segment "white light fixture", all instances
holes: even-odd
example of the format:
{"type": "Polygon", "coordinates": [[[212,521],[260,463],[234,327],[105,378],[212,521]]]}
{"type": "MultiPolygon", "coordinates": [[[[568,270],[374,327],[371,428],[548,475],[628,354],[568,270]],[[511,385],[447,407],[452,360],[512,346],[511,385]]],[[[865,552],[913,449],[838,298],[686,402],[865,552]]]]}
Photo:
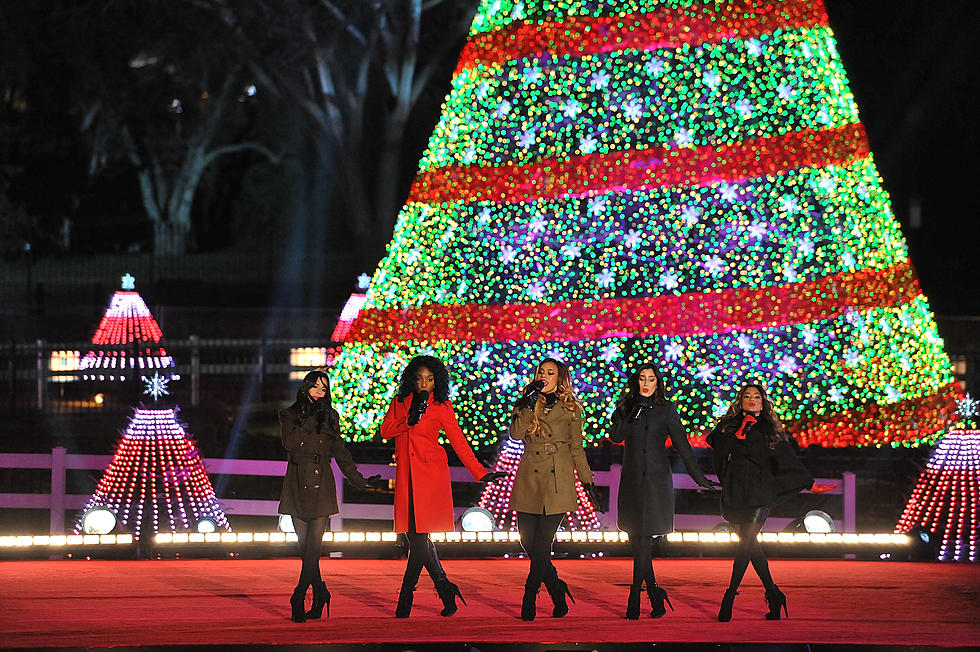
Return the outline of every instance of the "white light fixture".
{"type": "Polygon", "coordinates": [[[291,516],[283,514],[279,516],[278,522],[278,526],[279,530],[285,533],[295,533],[295,528],[291,516]]]}
{"type": "Polygon", "coordinates": [[[490,511],[481,507],[472,507],[464,511],[460,519],[460,526],[463,531],[472,532],[482,532],[493,531],[495,528],[495,522],[490,511]]]}
{"type": "Polygon", "coordinates": [[[835,531],[833,519],[826,512],[819,510],[811,510],[804,515],[803,520],[803,524],[807,533],[831,533],[835,531]]]}
{"type": "Polygon", "coordinates": [[[208,518],[203,518],[198,521],[197,526],[197,532],[202,533],[212,533],[216,531],[216,524],[212,519],[208,518]]]}
{"type": "Polygon", "coordinates": [[[94,534],[99,535],[108,534],[116,527],[116,517],[110,510],[104,507],[93,507],[85,512],[82,519],[82,529],[85,534],[94,534]]]}

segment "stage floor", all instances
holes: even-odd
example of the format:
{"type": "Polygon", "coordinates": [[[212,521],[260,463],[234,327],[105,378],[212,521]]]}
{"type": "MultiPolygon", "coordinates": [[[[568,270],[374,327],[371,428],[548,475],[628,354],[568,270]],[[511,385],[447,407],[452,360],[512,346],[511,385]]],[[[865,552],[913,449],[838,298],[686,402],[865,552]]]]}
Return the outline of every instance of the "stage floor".
{"type": "Polygon", "coordinates": [[[451,618],[439,617],[439,602],[427,577],[421,580],[412,617],[403,621],[392,616],[404,564],[403,560],[323,559],[320,566],[333,596],[330,617],[301,624],[289,622],[288,597],[299,569],[299,560],[34,561],[0,563],[0,647],[89,647],[191,645],[298,645],[324,643],[415,643],[422,642],[521,643],[711,642],[966,646],[980,643],[980,565],[822,560],[772,560],[772,573],[788,598],[789,620],[764,621],[765,605],[761,586],[750,567],[729,623],[718,623],[715,615],[730,572],[729,559],[662,559],[655,562],[659,583],[669,591],[675,610],[657,621],[648,617],[648,607],[638,622],[623,619],[630,567],[629,559],[560,560],[555,562],[577,601],[565,619],[553,619],[546,591],[538,595],[539,618],[527,624],[519,619],[519,605],[527,561],[522,559],[448,560],[443,564],[469,603],[451,618]]]}

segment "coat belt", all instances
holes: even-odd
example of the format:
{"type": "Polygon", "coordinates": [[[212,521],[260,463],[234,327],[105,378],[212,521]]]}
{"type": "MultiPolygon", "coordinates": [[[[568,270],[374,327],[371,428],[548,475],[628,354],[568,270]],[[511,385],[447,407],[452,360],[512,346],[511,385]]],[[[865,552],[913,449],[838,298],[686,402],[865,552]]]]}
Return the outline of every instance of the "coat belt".
{"type": "Polygon", "coordinates": [[[525,454],[532,452],[541,453],[547,455],[553,455],[562,450],[570,450],[570,442],[546,442],[541,444],[536,444],[532,446],[525,446],[525,454]]]}
{"type": "Polygon", "coordinates": [[[308,462],[317,463],[321,463],[321,457],[319,453],[305,454],[289,453],[288,458],[288,462],[299,463],[308,462]]]}

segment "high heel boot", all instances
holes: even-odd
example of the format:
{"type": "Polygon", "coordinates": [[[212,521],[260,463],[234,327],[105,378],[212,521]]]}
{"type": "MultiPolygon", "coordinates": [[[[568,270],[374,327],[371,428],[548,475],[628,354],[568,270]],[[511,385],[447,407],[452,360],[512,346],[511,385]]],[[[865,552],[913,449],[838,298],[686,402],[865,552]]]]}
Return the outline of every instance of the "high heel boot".
{"type": "Polygon", "coordinates": [[[410,616],[414,600],[415,585],[403,581],[401,587],[395,612],[395,618],[407,618],[410,616]]]}
{"type": "Polygon", "coordinates": [[[525,621],[533,621],[536,616],[536,600],[540,587],[542,581],[538,578],[528,577],[525,584],[525,588],[522,600],[521,613],[521,619],[525,621]]]}
{"type": "Polygon", "coordinates": [[[765,594],[767,603],[770,611],[764,616],[768,620],[780,620],[780,610],[782,610],[788,619],[788,611],[786,605],[786,597],[778,587],[774,586],[766,590],[765,594]]]}
{"type": "Polygon", "coordinates": [[[331,595],[326,586],[325,582],[319,581],[312,584],[312,590],[313,596],[311,609],[305,614],[307,619],[320,619],[325,606],[328,618],[331,595]]]}
{"type": "Polygon", "coordinates": [[[721,622],[729,622],[731,619],[734,600],[736,595],[738,595],[737,590],[732,588],[728,588],[725,593],[719,610],[718,619],[721,622]]]}
{"type": "Polygon", "coordinates": [[[291,608],[291,621],[301,623],[306,621],[305,601],[306,591],[307,587],[298,585],[294,590],[289,601],[291,608]]]}
{"type": "Polygon", "coordinates": [[[660,618],[666,614],[666,608],[665,603],[670,606],[671,611],[675,611],[665,590],[657,584],[648,582],[646,588],[647,593],[651,606],[650,616],[654,618],[660,618]]]}
{"type": "Polygon", "coordinates": [[[558,577],[556,569],[552,569],[551,573],[545,577],[544,583],[553,603],[553,617],[560,618],[568,614],[569,608],[566,599],[566,595],[574,605],[575,601],[568,588],[568,584],[558,577]]]}
{"type": "Polygon", "coordinates": [[[456,597],[458,597],[465,607],[466,603],[465,600],[461,594],[457,585],[450,581],[444,575],[441,579],[434,581],[435,588],[443,604],[443,608],[439,614],[446,617],[454,615],[458,610],[456,603],[456,597]]]}
{"type": "Polygon", "coordinates": [[[630,588],[626,612],[626,620],[639,620],[640,606],[641,585],[631,585],[630,588]]]}

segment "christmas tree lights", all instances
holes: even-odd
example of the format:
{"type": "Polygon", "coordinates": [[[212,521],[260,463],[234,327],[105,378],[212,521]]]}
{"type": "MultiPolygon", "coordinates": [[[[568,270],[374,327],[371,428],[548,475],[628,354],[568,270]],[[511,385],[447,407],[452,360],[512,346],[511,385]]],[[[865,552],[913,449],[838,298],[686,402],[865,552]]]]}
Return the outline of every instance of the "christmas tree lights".
{"type": "MultiPolygon", "coordinates": [[[[106,508],[114,514],[119,525],[131,531],[137,540],[148,525],[154,533],[166,530],[173,532],[191,530],[205,519],[229,532],[230,526],[218,502],[198,449],[177,420],[175,408],[147,408],[142,406],[137,408],[117,447],[113,457],[75,526],[75,533],[81,532],[83,514],[96,507],[106,508]]],[[[156,401],[169,394],[167,378],[155,374],[145,381],[147,394],[156,401]]]]}
{"type": "Polygon", "coordinates": [[[151,370],[172,370],[175,366],[173,359],[160,344],[162,337],[162,331],[139,293],[133,290],[135,279],[127,273],[122,279],[122,289],[115,292],[101,321],[92,338],[93,348],[81,360],[78,367],[84,380],[125,380],[127,374],[137,374],[146,378],[151,370]]]}
{"type": "Polygon", "coordinates": [[[374,437],[406,361],[422,352],[440,356],[453,374],[453,403],[465,433],[475,445],[489,445],[505,433],[511,405],[543,356],[554,356],[568,363],[582,404],[587,442],[602,438],[625,379],[640,361],[656,360],[696,446],[745,380],[763,381],[781,417],[803,445],[866,446],[930,444],[943,432],[962,393],[953,380],[952,370],[875,165],[821,1],[575,0],[483,1],[417,177],[336,366],[335,403],[353,440],[374,437]]]}
{"type": "Polygon", "coordinates": [[[895,533],[902,533],[919,526],[934,534],[939,544],[937,555],[939,560],[977,562],[977,539],[980,520],[978,513],[980,506],[980,430],[953,430],[940,440],[917,481],[904,511],[895,528],[895,533]]]}

